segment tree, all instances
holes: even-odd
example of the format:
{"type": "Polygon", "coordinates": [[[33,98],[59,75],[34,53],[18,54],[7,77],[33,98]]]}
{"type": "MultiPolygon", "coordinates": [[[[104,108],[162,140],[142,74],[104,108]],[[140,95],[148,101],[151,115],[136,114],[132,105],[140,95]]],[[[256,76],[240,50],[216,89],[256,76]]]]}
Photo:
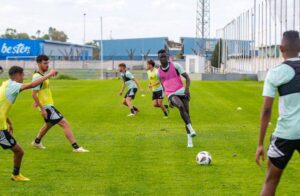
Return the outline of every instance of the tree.
{"type": "Polygon", "coordinates": [[[65,42],[68,40],[68,36],[62,31],[57,30],[56,28],[51,27],[48,29],[48,33],[43,35],[42,34],[41,30],[37,30],[36,34],[34,35],[29,36],[28,34],[24,32],[18,33],[16,29],[11,28],[7,28],[5,31],[5,33],[0,36],[1,38],[20,39],[36,39],[49,40],[65,42]]]}
{"type": "Polygon", "coordinates": [[[45,40],[50,40],[50,38],[48,34],[44,34],[40,39],[45,40]]]}
{"type": "Polygon", "coordinates": [[[57,41],[66,42],[68,40],[68,36],[62,31],[57,30],[56,28],[50,27],[48,31],[48,35],[50,39],[50,40],[57,41]]]}
{"type": "Polygon", "coordinates": [[[143,51],[141,51],[142,55],[144,60],[147,60],[149,56],[151,50],[149,48],[149,50],[145,52],[143,51]]]}
{"type": "Polygon", "coordinates": [[[20,39],[30,39],[30,36],[26,33],[17,33],[15,38],[20,39]]]}
{"type": "Polygon", "coordinates": [[[8,28],[4,31],[6,32],[2,35],[0,36],[3,38],[18,39],[30,39],[30,36],[26,33],[18,33],[16,29],[10,28],[8,28]]]}
{"type": "Polygon", "coordinates": [[[126,50],[126,51],[128,55],[129,60],[133,60],[134,59],[134,55],[136,50],[134,49],[129,49],[131,50],[126,50]]]}
{"type": "Polygon", "coordinates": [[[92,41],[94,42],[90,42],[86,43],[86,45],[93,46],[93,60],[100,60],[100,54],[99,56],[100,52],[100,48],[97,43],[98,42],[92,41]]]}
{"type": "Polygon", "coordinates": [[[8,28],[4,31],[6,32],[2,35],[0,36],[3,38],[16,38],[17,31],[15,31],[17,30],[12,28],[8,28]]]}
{"type": "Polygon", "coordinates": [[[221,38],[216,45],[213,52],[211,62],[211,64],[213,67],[220,68],[222,62],[222,58],[223,54],[222,56],[223,52],[222,54],[223,41],[221,38]]]}
{"type": "Polygon", "coordinates": [[[41,35],[41,30],[37,30],[36,35],[37,39],[39,39],[41,35]]]}

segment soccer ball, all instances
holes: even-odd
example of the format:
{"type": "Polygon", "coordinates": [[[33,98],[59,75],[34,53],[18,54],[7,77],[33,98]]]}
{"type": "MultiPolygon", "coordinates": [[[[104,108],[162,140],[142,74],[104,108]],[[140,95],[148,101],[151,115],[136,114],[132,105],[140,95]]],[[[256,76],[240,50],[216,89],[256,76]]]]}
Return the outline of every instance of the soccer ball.
{"type": "Polygon", "coordinates": [[[201,151],[203,152],[199,152],[196,157],[196,160],[197,164],[202,165],[210,165],[212,161],[212,156],[210,155],[211,154],[205,151],[201,151]]]}

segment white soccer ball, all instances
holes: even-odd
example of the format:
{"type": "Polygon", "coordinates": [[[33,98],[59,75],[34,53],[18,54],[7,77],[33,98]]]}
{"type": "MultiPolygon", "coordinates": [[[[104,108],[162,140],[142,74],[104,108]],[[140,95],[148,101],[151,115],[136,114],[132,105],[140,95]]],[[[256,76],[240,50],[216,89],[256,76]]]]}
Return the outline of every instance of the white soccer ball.
{"type": "Polygon", "coordinates": [[[196,157],[196,160],[197,164],[202,165],[210,165],[212,161],[212,157],[209,152],[203,151],[201,152],[199,152],[196,157]]]}

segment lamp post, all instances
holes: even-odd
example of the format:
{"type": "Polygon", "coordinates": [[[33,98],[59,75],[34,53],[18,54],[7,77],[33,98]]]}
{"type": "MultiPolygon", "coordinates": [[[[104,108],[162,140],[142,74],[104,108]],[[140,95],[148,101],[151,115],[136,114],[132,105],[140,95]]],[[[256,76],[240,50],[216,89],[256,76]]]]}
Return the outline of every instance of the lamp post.
{"type": "Polygon", "coordinates": [[[83,67],[84,69],[85,54],[85,50],[86,36],[86,13],[83,13],[83,46],[82,53],[83,67]]]}
{"type": "Polygon", "coordinates": [[[104,71],[104,67],[103,62],[104,64],[103,55],[103,49],[104,51],[103,44],[103,24],[102,15],[100,18],[101,35],[101,39],[100,43],[101,47],[100,45],[101,49],[101,78],[103,81],[104,77],[103,73],[104,71]]]}

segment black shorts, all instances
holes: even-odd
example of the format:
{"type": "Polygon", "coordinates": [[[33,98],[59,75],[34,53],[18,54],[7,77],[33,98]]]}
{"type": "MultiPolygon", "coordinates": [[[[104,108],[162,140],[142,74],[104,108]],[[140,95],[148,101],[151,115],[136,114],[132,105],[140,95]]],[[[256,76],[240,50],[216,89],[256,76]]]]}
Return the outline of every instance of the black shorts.
{"type": "Polygon", "coordinates": [[[275,136],[272,136],[271,139],[270,145],[268,151],[268,156],[273,165],[280,169],[284,169],[288,163],[292,156],[295,150],[298,150],[296,151],[300,152],[300,140],[290,140],[279,138],[275,136]]]}
{"type": "Polygon", "coordinates": [[[136,94],[138,90],[137,88],[132,88],[130,89],[129,89],[125,95],[124,99],[125,98],[129,97],[133,99],[134,99],[136,94]]]}
{"type": "Polygon", "coordinates": [[[1,145],[3,149],[10,149],[14,147],[17,143],[13,136],[6,130],[2,130],[1,132],[0,130],[0,145],[1,145]]]}
{"type": "Polygon", "coordinates": [[[49,124],[54,125],[58,123],[64,118],[62,114],[53,106],[49,107],[51,108],[45,108],[45,109],[47,113],[47,117],[48,118],[44,119],[46,123],[51,123],[49,124]]]}
{"type": "Polygon", "coordinates": [[[161,90],[159,91],[154,91],[152,96],[152,100],[161,99],[163,99],[163,91],[161,90]]]}

